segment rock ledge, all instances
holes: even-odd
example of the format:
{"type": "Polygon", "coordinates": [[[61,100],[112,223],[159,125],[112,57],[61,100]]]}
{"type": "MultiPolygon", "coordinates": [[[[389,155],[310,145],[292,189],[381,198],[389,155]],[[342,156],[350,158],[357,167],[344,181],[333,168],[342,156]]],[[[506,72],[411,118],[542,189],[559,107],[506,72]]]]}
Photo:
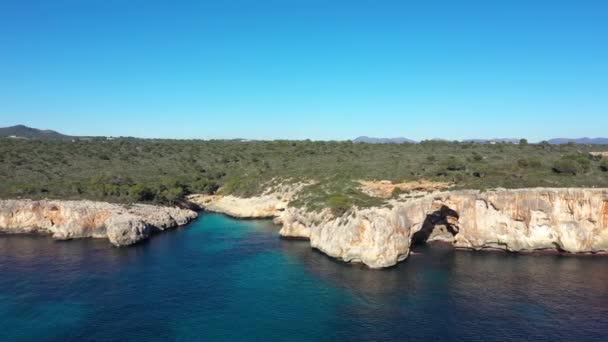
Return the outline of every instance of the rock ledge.
{"type": "Polygon", "coordinates": [[[240,199],[236,197],[225,198],[217,197],[204,204],[212,210],[232,214],[235,208],[247,208],[247,211],[239,211],[239,217],[275,217],[275,222],[282,225],[280,236],[310,239],[311,246],[333,257],[349,262],[360,262],[372,268],[389,267],[408,257],[413,243],[424,243],[428,241],[446,241],[458,248],[480,249],[498,249],[516,252],[547,250],[571,253],[608,253],[608,189],[570,188],[533,188],[511,190],[501,189],[484,192],[473,190],[462,190],[439,192],[422,195],[418,198],[402,198],[387,201],[385,207],[360,208],[354,207],[340,217],[334,217],[328,209],[315,213],[302,208],[288,207],[286,201],[280,201],[281,210],[261,210],[280,203],[268,194],[263,198],[240,199]]]}
{"type": "Polygon", "coordinates": [[[4,233],[37,233],[50,234],[53,238],[62,240],[67,239],[91,237],[96,238],[106,238],[115,246],[131,245],[149,237],[152,233],[186,224],[197,217],[197,213],[187,209],[140,204],[128,206],[103,202],[86,201],[32,200],[0,200],[0,231],[4,233]]]}

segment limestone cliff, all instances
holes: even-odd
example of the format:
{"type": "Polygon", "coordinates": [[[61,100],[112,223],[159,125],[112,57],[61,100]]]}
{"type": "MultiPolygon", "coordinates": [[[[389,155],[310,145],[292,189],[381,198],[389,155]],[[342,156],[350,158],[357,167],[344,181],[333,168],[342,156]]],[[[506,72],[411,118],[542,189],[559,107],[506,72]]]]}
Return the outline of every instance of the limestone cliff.
{"type": "MultiPolygon", "coordinates": [[[[491,248],[512,251],[555,250],[573,253],[589,253],[608,252],[608,189],[559,189],[535,188],[536,189],[500,190],[484,192],[468,190],[441,192],[426,195],[419,198],[388,201],[386,207],[366,208],[353,208],[341,217],[334,217],[329,210],[310,212],[302,208],[290,207],[274,213],[276,223],[282,224],[281,236],[310,239],[311,246],[329,255],[346,261],[361,262],[373,268],[392,266],[409,255],[411,243],[435,240],[447,241],[460,248],[483,249],[491,248]]],[[[237,197],[229,200],[244,206],[249,202],[241,202],[237,197]]]]}
{"type": "Polygon", "coordinates": [[[217,212],[238,218],[273,218],[279,216],[281,212],[285,210],[296,194],[312,182],[299,182],[292,184],[281,184],[269,187],[262,195],[253,197],[246,198],[233,196],[195,194],[195,195],[188,196],[188,200],[198,205],[208,211],[217,212]]]}
{"type": "Polygon", "coordinates": [[[197,217],[197,212],[185,209],[139,204],[127,206],[102,202],[84,201],[59,201],[43,200],[39,201],[23,200],[1,200],[0,205],[0,231],[7,233],[44,233],[49,234],[56,239],[66,239],[90,237],[97,238],[106,238],[113,244],[117,246],[130,245],[149,237],[151,233],[185,224],[197,217]]]}
{"type": "Polygon", "coordinates": [[[276,221],[283,224],[280,234],[284,236],[309,237],[312,246],[332,256],[348,261],[359,261],[373,268],[390,266],[407,257],[413,241],[443,240],[452,242],[455,247],[477,249],[491,248],[512,251],[525,251],[553,249],[573,253],[591,253],[608,251],[608,189],[522,189],[484,192],[474,191],[457,191],[432,194],[415,200],[389,202],[391,208],[378,208],[354,209],[342,217],[334,218],[328,213],[321,215],[291,208],[283,213],[276,221]]]}

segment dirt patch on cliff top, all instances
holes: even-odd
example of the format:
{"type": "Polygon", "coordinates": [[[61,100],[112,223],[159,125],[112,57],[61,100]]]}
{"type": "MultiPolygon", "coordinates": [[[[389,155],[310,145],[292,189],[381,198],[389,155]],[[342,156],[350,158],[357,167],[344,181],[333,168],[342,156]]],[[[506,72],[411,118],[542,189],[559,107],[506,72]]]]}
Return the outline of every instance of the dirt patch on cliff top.
{"type": "Polygon", "coordinates": [[[592,155],[597,156],[608,157],[608,151],[605,151],[601,152],[588,152],[592,155]]]}
{"type": "Polygon", "coordinates": [[[389,198],[393,196],[393,192],[397,188],[402,192],[430,192],[447,189],[453,185],[453,183],[447,182],[436,182],[423,180],[398,183],[393,183],[387,180],[377,181],[370,181],[360,180],[357,182],[361,185],[360,190],[371,197],[389,198]]]}

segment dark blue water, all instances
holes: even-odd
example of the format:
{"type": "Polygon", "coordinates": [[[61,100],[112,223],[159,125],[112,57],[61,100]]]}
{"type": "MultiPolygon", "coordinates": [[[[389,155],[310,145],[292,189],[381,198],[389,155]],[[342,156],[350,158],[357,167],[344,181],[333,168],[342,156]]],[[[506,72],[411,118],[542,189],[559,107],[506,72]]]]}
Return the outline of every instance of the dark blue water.
{"type": "Polygon", "coordinates": [[[397,340],[512,341],[608,341],[608,257],[523,256],[504,253],[455,251],[441,246],[425,247],[396,267],[385,270],[371,270],[338,262],[310,249],[308,242],[279,240],[276,226],[267,221],[238,221],[218,215],[205,215],[190,226],[157,235],[147,242],[130,248],[112,248],[106,241],[84,240],[57,242],[47,237],[19,236],[0,236],[0,341],[121,341],[130,340],[163,341],[229,340],[235,341],[302,340],[378,341],[397,340]]]}

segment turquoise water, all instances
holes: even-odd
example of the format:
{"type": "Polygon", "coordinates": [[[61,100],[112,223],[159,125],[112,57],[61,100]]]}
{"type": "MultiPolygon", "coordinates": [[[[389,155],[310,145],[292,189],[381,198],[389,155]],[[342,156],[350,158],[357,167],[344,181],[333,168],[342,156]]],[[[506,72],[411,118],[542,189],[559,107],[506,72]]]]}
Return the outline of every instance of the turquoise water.
{"type": "Polygon", "coordinates": [[[120,341],[131,340],[162,341],[248,341],[293,340],[383,341],[398,340],[509,341],[513,340],[556,341],[608,341],[608,258],[546,255],[531,256],[502,253],[457,251],[441,246],[423,246],[405,262],[387,270],[370,270],[360,266],[341,263],[311,249],[306,241],[281,240],[277,235],[278,228],[269,221],[241,221],[214,214],[206,214],[189,226],[160,234],[139,245],[128,248],[112,248],[106,241],[88,239],[58,242],[46,237],[0,235],[0,341],[120,341]]]}

